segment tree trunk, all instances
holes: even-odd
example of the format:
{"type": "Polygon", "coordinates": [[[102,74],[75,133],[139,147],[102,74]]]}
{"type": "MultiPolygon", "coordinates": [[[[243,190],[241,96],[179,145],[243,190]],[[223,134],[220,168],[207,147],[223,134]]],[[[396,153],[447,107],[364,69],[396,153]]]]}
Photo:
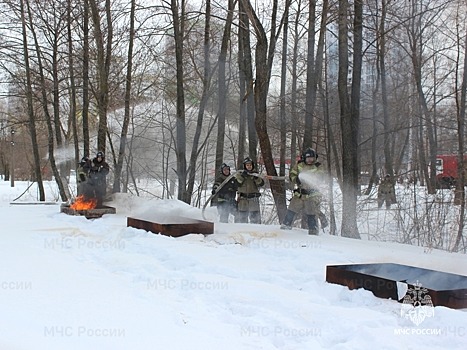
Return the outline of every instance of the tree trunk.
{"type": "MultiPolygon", "coordinates": [[[[186,199],[191,202],[195,181],[195,177],[198,170],[197,164],[199,164],[198,159],[200,153],[206,144],[204,142],[201,148],[199,146],[203,123],[205,109],[208,101],[211,77],[209,44],[210,38],[211,22],[211,0],[206,0],[206,6],[204,40],[204,71],[202,79],[203,83],[203,90],[199,108],[195,133],[191,152],[189,170],[187,196],[190,196],[186,199]]],[[[230,37],[230,26],[232,19],[232,14],[233,8],[229,8],[228,21],[230,15],[230,24],[226,25],[224,36],[224,40],[228,41],[230,37]]],[[[219,70],[223,69],[224,79],[224,95],[226,90],[225,85],[225,58],[227,50],[227,44],[225,50],[225,55],[222,54],[222,48],[219,60],[224,62],[223,63],[223,68],[219,67],[219,70]]],[[[222,127],[225,133],[225,102],[226,96],[221,97],[224,101],[224,105],[223,109],[224,119],[222,122],[222,126],[218,115],[218,128],[222,127]]],[[[219,86],[219,96],[221,96],[221,89],[219,86]]],[[[224,143],[222,139],[222,148],[224,143]]],[[[218,65],[221,66],[221,61],[218,65]]]]}
{"type": "MultiPolygon", "coordinates": [[[[243,99],[244,103],[246,100],[246,114],[248,142],[248,154],[255,162],[257,159],[257,152],[258,138],[255,126],[255,112],[254,87],[254,83],[252,62],[252,58],[250,38],[249,21],[243,1],[239,1],[240,21],[240,25],[239,34],[241,37],[243,52],[243,66],[246,84],[246,92],[243,99]]],[[[242,168],[242,163],[244,154],[239,154],[238,164],[238,168],[242,168]]]]}
{"type": "MultiPolygon", "coordinates": [[[[30,30],[32,34],[36,51],[38,67],[39,69],[40,89],[41,95],[41,103],[43,110],[48,130],[48,157],[53,174],[58,187],[62,202],[63,201],[67,201],[70,196],[68,189],[64,187],[63,182],[57,167],[54,154],[54,133],[51,116],[48,109],[47,91],[42,60],[42,55],[34,28],[32,15],[28,0],[26,0],[26,4],[30,25],[30,30]]],[[[54,98],[56,97],[54,93],[54,98]]]]}
{"type": "Polygon", "coordinates": [[[291,169],[296,163],[297,156],[298,152],[297,150],[297,146],[299,123],[299,118],[297,110],[298,100],[297,94],[298,86],[298,63],[299,57],[298,51],[300,40],[300,30],[301,26],[300,19],[301,10],[300,5],[297,10],[294,25],[294,38],[292,58],[292,70],[291,95],[291,137],[290,156],[291,160],[290,167],[291,169]]]}
{"type": "Polygon", "coordinates": [[[392,179],[394,175],[393,162],[393,155],[391,151],[391,140],[390,138],[392,129],[390,123],[388,107],[387,82],[386,81],[386,66],[385,62],[386,48],[386,31],[385,26],[387,9],[385,0],[382,0],[382,11],[380,23],[380,27],[378,33],[379,48],[378,53],[379,68],[381,83],[382,105],[383,116],[384,138],[385,171],[385,173],[390,175],[392,179]]]}
{"type": "MultiPolygon", "coordinates": [[[[372,97],[372,125],[371,150],[371,174],[369,180],[368,186],[365,192],[365,195],[369,195],[374,185],[378,184],[377,163],[377,142],[378,134],[377,121],[378,115],[377,106],[380,74],[379,73],[379,68],[377,68],[377,76],[376,81],[373,88],[372,97]]],[[[377,47],[377,58],[380,53],[379,49],[377,47]]]]}
{"type": "MultiPolygon", "coordinates": [[[[228,11],[224,29],[218,63],[218,103],[217,124],[216,155],[215,165],[216,173],[224,161],[225,120],[226,118],[227,89],[226,82],[226,63],[227,55],[231,33],[231,26],[233,18],[234,4],[234,0],[229,0],[228,5],[228,11]]],[[[209,53],[205,52],[205,59],[208,59],[209,53]]],[[[205,43],[206,47],[207,43],[205,43]]]]}
{"type": "Polygon", "coordinates": [[[28,124],[30,133],[33,152],[34,164],[34,170],[35,178],[38,184],[39,196],[39,201],[45,201],[45,193],[42,178],[40,159],[38,141],[37,143],[36,123],[33,105],[33,96],[31,76],[31,72],[29,64],[29,57],[26,27],[26,20],[24,16],[25,13],[24,8],[24,0],[20,0],[21,16],[22,30],[23,50],[26,78],[26,95],[28,112],[29,122],[28,124]]]}
{"type": "Polygon", "coordinates": [[[181,14],[179,14],[178,4],[178,0],[171,0],[171,7],[172,13],[175,45],[176,65],[176,84],[177,88],[176,113],[176,147],[177,165],[178,187],[178,199],[189,204],[189,197],[187,193],[186,144],[186,123],[185,110],[184,87],[183,51],[184,16],[185,6],[185,2],[182,0],[181,5],[181,14]]]}
{"type": "Polygon", "coordinates": [[[82,118],[83,140],[83,156],[90,156],[90,147],[89,124],[89,0],[84,0],[83,5],[83,72],[82,103],[82,118]]]}
{"type": "MultiPolygon", "coordinates": [[[[324,117],[325,127],[326,133],[326,159],[328,166],[327,170],[328,182],[328,187],[332,190],[334,183],[334,178],[332,174],[332,169],[331,164],[338,162],[334,161],[333,163],[332,151],[332,147],[335,146],[335,142],[333,134],[331,127],[330,119],[329,106],[329,90],[327,84],[328,81],[327,74],[328,69],[325,63],[325,73],[322,80],[320,81],[318,86],[321,94],[322,106],[324,117]]],[[[336,223],[334,203],[334,191],[330,190],[329,195],[327,199],[329,204],[330,232],[331,235],[336,235],[337,231],[337,227],[336,223]]],[[[337,166],[336,172],[339,172],[339,167],[337,166]]]]}
{"type": "Polygon", "coordinates": [[[72,18],[71,14],[72,8],[71,0],[67,0],[67,20],[68,54],[68,66],[70,85],[69,89],[70,93],[70,111],[69,118],[72,131],[75,156],[74,161],[75,165],[79,163],[80,158],[79,149],[79,142],[77,120],[76,90],[75,82],[74,65],[74,55],[73,50],[72,29],[71,30],[72,23],[72,18]]]}
{"type": "Polygon", "coordinates": [[[281,74],[280,91],[280,110],[279,114],[280,126],[280,155],[279,176],[285,176],[286,139],[287,132],[286,101],[286,92],[287,70],[287,58],[288,36],[288,24],[289,8],[287,7],[284,14],[283,40],[282,51],[281,74]]]}
{"type": "MultiPolygon", "coordinates": [[[[277,9],[277,0],[273,4],[273,12],[271,23],[271,40],[269,46],[265,31],[262,25],[248,0],[241,0],[244,6],[257,36],[257,42],[255,55],[256,73],[254,92],[256,112],[255,125],[261,149],[262,158],[268,175],[278,176],[274,163],[271,145],[267,129],[267,99],[273,59],[273,55],[276,42],[276,29],[275,25],[277,9]]],[[[279,219],[281,222],[287,208],[285,198],[285,181],[274,181],[270,180],[270,185],[278,213],[279,219]]],[[[284,6],[291,6],[288,0],[284,6]]]]}
{"type": "Polygon", "coordinates": [[[422,79],[423,53],[423,39],[421,23],[421,16],[422,16],[417,7],[419,5],[417,1],[413,1],[411,5],[412,15],[410,25],[407,29],[410,47],[410,56],[412,61],[414,78],[415,85],[422,116],[421,123],[426,125],[426,136],[428,140],[426,147],[428,154],[428,161],[425,155],[422,156],[424,160],[421,165],[424,168],[423,171],[427,185],[428,191],[431,195],[436,192],[436,170],[435,166],[437,149],[433,127],[432,116],[429,110],[423,86],[422,79]]]}
{"type": "Polygon", "coordinates": [[[302,148],[303,150],[309,147],[313,147],[313,116],[316,94],[316,84],[317,80],[315,74],[316,74],[315,67],[315,36],[316,14],[316,0],[309,0],[308,36],[307,45],[307,60],[306,77],[307,75],[306,84],[305,109],[305,119],[304,136],[302,148]]]}
{"type": "Polygon", "coordinates": [[[241,170],[242,163],[245,153],[247,122],[247,103],[250,94],[248,88],[249,83],[247,79],[248,74],[246,73],[247,61],[246,53],[250,51],[245,46],[250,44],[244,44],[249,41],[248,18],[243,8],[242,2],[239,2],[239,17],[238,40],[238,57],[239,79],[239,91],[240,95],[239,106],[239,127],[238,150],[238,157],[236,163],[236,168],[241,170]]]}
{"type": "Polygon", "coordinates": [[[120,138],[120,144],[117,159],[115,166],[113,190],[114,193],[121,191],[121,180],[127,142],[131,110],[130,111],[131,104],[132,82],[133,56],[133,50],[135,34],[135,14],[136,0],[131,0],[130,17],[130,28],[127,61],[127,70],[126,74],[124,118],[120,138]]]}
{"type": "MultiPolygon", "coordinates": [[[[464,155],[464,138],[466,111],[467,87],[467,35],[464,34],[465,42],[464,48],[463,79],[461,84],[460,99],[457,103],[458,107],[457,119],[458,123],[458,145],[459,149],[458,162],[458,174],[461,174],[460,179],[457,184],[456,189],[456,196],[457,200],[460,204],[460,216],[457,237],[452,251],[459,251],[460,244],[463,239],[464,228],[465,224],[465,185],[466,179],[464,155]]],[[[464,250],[465,252],[465,245],[464,250]]]]}
{"type": "Polygon", "coordinates": [[[316,54],[316,59],[314,56],[314,48],[315,42],[314,37],[316,21],[316,1],[310,1],[309,7],[310,13],[309,27],[308,30],[309,36],[308,41],[307,82],[306,99],[305,122],[305,127],[303,145],[303,149],[313,146],[313,122],[318,86],[318,82],[322,73],[322,69],[324,53],[325,38],[326,34],[329,6],[329,0],[324,0],[322,5],[320,29],[317,49],[316,54]]]}
{"type": "Polygon", "coordinates": [[[341,234],[345,237],[354,238],[360,238],[357,225],[356,210],[358,178],[358,119],[359,107],[357,99],[359,98],[359,73],[354,72],[358,69],[358,61],[361,60],[361,46],[359,52],[358,45],[361,45],[361,22],[359,7],[361,7],[361,0],[356,0],[355,5],[354,40],[354,61],[354,65],[353,78],[358,80],[352,82],[352,99],[350,99],[347,91],[348,61],[348,31],[347,26],[348,0],[339,0],[339,17],[338,21],[339,33],[338,45],[339,47],[339,58],[338,89],[341,114],[343,177],[343,208],[341,234]]]}
{"type": "Polygon", "coordinates": [[[106,26],[107,32],[105,36],[106,38],[106,46],[105,44],[104,35],[102,31],[101,16],[98,5],[95,0],[88,0],[91,11],[91,17],[93,21],[94,29],[94,38],[96,43],[97,57],[97,75],[98,81],[97,85],[96,98],[99,120],[98,124],[97,147],[99,151],[105,152],[106,147],[107,127],[107,113],[109,98],[109,79],[112,51],[111,53],[112,46],[113,30],[111,12],[111,0],[106,0],[105,4],[106,20],[106,26]]]}

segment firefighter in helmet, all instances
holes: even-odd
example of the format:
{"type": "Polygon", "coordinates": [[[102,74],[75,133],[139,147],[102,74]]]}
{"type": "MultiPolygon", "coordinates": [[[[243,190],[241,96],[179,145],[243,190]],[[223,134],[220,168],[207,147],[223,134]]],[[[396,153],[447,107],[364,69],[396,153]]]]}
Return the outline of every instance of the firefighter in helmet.
{"type": "Polygon", "coordinates": [[[77,168],[76,172],[77,186],[77,195],[85,195],[87,190],[86,189],[87,184],[86,183],[88,179],[89,175],[90,164],[91,160],[86,156],[84,156],[80,161],[77,168]]]}
{"type": "Polygon", "coordinates": [[[220,172],[215,181],[212,190],[212,194],[216,196],[211,201],[212,205],[217,205],[218,212],[220,217],[220,222],[227,223],[231,214],[235,217],[236,209],[236,192],[238,187],[238,183],[235,178],[230,176],[231,174],[230,167],[225,163],[223,163],[220,168],[220,172]],[[224,181],[230,177],[230,178],[225,184],[224,181]]]}
{"type": "Polygon", "coordinates": [[[243,160],[243,171],[238,172],[235,177],[238,183],[238,209],[235,222],[246,223],[252,223],[261,224],[261,217],[259,201],[261,194],[259,190],[260,187],[264,186],[265,182],[259,175],[256,169],[253,161],[249,156],[243,160]]]}
{"type": "Polygon", "coordinates": [[[321,213],[320,208],[322,197],[318,187],[321,187],[321,180],[322,172],[320,168],[321,164],[317,161],[318,155],[316,151],[312,148],[308,148],[302,152],[300,161],[290,170],[289,178],[294,187],[293,196],[280,229],[291,229],[296,213],[301,212],[306,215],[308,227],[308,233],[311,235],[318,235],[318,219],[321,213]]]}
{"type": "Polygon", "coordinates": [[[106,177],[110,170],[109,164],[105,161],[105,157],[104,152],[100,151],[96,153],[96,157],[92,159],[89,165],[89,171],[88,169],[89,177],[88,183],[92,188],[92,195],[97,201],[97,207],[101,207],[106,193],[106,185],[107,187],[106,177]]]}

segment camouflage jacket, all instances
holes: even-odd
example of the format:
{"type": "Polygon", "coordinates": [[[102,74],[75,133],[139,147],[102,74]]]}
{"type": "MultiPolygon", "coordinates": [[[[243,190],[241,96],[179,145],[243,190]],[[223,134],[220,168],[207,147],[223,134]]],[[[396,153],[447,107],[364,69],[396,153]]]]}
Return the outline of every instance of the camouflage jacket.
{"type": "Polygon", "coordinates": [[[323,183],[323,172],[320,167],[320,163],[316,162],[310,165],[309,165],[302,161],[300,161],[290,170],[289,174],[289,178],[292,184],[294,184],[294,195],[321,195],[319,190],[323,183]]]}
{"type": "MultiPolygon", "coordinates": [[[[234,200],[236,196],[236,192],[238,187],[238,183],[235,178],[236,177],[232,177],[218,192],[216,196],[218,201],[230,200],[234,200]]],[[[221,173],[217,177],[213,186],[213,191],[216,191],[218,188],[230,175],[225,175],[221,173]]]]}
{"type": "Polygon", "coordinates": [[[238,190],[240,197],[259,197],[260,195],[259,187],[264,186],[264,181],[258,174],[255,170],[249,172],[245,170],[239,172],[235,175],[236,181],[239,183],[238,190]]]}

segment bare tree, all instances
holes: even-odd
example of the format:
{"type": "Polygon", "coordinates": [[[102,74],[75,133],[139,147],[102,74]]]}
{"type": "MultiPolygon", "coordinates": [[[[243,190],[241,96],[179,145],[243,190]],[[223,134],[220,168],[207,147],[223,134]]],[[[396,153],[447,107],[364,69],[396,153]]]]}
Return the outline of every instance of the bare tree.
{"type": "Polygon", "coordinates": [[[83,55],[82,59],[83,63],[82,80],[83,78],[82,87],[82,118],[83,140],[83,156],[90,156],[89,115],[89,107],[90,103],[89,96],[90,96],[89,91],[90,82],[89,75],[90,55],[89,30],[89,0],[83,0],[83,55]]]}
{"type": "Polygon", "coordinates": [[[35,115],[33,105],[33,95],[29,54],[27,36],[27,31],[24,1],[20,0],[20,13],[22,28],[23,51],[26,77],[26,88],[25,86],[29,121],[28,125],[32,144],[34,161],[34,170],[35,178],[38,184],[39,196],[39,201],[45,201],[45,192],[42,179],[42,174],[40,164],[40,158],[38,149],[39,149],[37,141],[36,124],[35,115]]]}
{"type": "MultiPolygon", "coordinates": [[[[189,196],[190,203],[195,183],[195,178],[198,168],[197,169],[198,158],[204,147],[204,142],[200,148],[199,146],[206,106],[208,101],[212,77],[209,57],[210,53],[209,45],[210,41],[211,21],[211,0],[206,0],[206,6],[203,49],[204,53],[204,70],[202,78],[203,83],[203,87],[201,99],[199,107],[195,132],[190,159],[187,195],[189,196]]],[[[225,64],[227,48],[227,43],[230,36],[230,27],[232,20],[232,16],[233,8],[229,7],[222,45],[219,61],[219,99],[218,126],[219,130],[223,129],[222,136],[222,143],[218,142],[216,146],[216,155],[219,151],[219,146],[223,151],[224,141],[223,136],[225,132],[225,101],[226,97],[225,76],[225,64]]],[[[229,5],[233,6],[233,1],[229,1],[229,5]]],[[[218,160],[216,156],[216,165],[218,160]]],[[[224,156],[222,151],[221,157],[224,156]]]]}
{"type": "MultiPolygon", "coordinates": [[[[48,130],[48,158],[50,162],[51,168],[58,186],[62,201],[67,201],[70,196],[69,190],[63,184],[62,178],[58,170],[55,159],[54,150],[54,130],[52,124],[52,119],[49,112],[48,107],[47,91],[42,60],[42,52],[39,45],[36,32],[35,32],[31,8],[28,0],[25,1],[30,26],[29,27],[33,37],[35,46],[37,63],[38,63],[40,85],[41,103],[45,118],[48,130]]],[[[58,80],[54,77],[54,88],[58,89],[58,80]]],[[[58,97],[58,93],[54,94],[54,102],[58,97]]],[[[58,110],[58,101],[53,104],[58,110]]],[[[58,127],[60,128],[60,122],[58,118],[58,127]]],[[[60,134],[60,129],[57,133],[60,134]]],[[[54,63],[56,64],[54,59],[54,63]]],[[[57,124],[55,124],[56,128],[57,124]]]]}
{"type": "MultiPolygon", "coordinates": [[[[255,29],[257,43],[255,55],[256,73],[255,85],[254,90],[256,115],[255,120],[255,124],[261,149],[262,158],[268,175],[278,176],[274,163],[270,141],[267,129],[267,99],[268,93],[275,47],[277,38],[276,36],[280,31],[280,26],[276,34],[277,0],[273,1],[273,8],[271,20],[271,34],[269,46],[265,30],[255,11],[248,0],[242,0],[245,9],[250,21],[255,29]]],[[[282,181],[272,181],[271,179],[270,184],[280,221],[286,212],[285,191],[285,183],[282,181]]],[[[286,0],[285,7],[290,6],[290,0],[286,0]]]]}
{"type": "Polygon", "coordinates": [[[295,166],[297,155],[297,151],[298,129],[300,128],[298,108],[299,103],[298,94],[298,83],[299,75],[298,71],[299,51],[299,47],[301,36],[302,36],[300,19],[302,11],[302,5],[300,0],[297,5],[297,9],[295,15],[293,35],[294,37],[292,53],[291,81],[290,105],[291,103],[291,142],[290,149],[291,167],[295,166]]]}
{"type": "MultiPolygon", "coordinates": [[[[218,60],[218,104],[217,123],[218,127],[217,131],[216,152],[215,168],[218,170],[223,162],[224,154],[224,144],[226,109],[227,96],[226,75],[226,64],[227,54],[231,32],[231,27],[233,19],[234,5],[234,0],[229,0],[227,12],[227,17],[225,23],[220,52],[218,60]]],[[[206,17],[209,15],[206,12],[206,17]]],[[[206,20],[209,24],[208,18],[206,20]]],[[[207,7],[209,1],[206,4],[207,7]]]]}
{"type": "Polygon", "coordinates": [[[456,94],[457,111],[458,133],[458,143],[459,147],[458,162],[458,173],[461,174],[460,180],[456,185],[456,192],[457,202],[460,203],[460,220],[456,240],[453,249],[454,251],[458,251],[462,240],[464,239],[463,234],[465,223],[464,219],[465,209],[465,185],[466,179],[464,153],[464,146],[466,109],[467,89],[467,33],[464,31],[464,56],[462,81],[460,89],[460,93],[456,94]]]}
{"type": "Polygon", "coordinates": [[[72,0],[67,0],[66,18],[66,22],[68,49],[68,62],[69,82],[70,80],[69,89],[70,106],[69,117],[69,121],[68,125],[72,132],[73,141],[75,154],[75,164],[78,164],[80,158],[79,149],[79,141],[77,121],[77,90],[75,82],[74,62],[72,25],[73,20],[72,15],[72,0]]]}
{"type": "Polygon", "coordinates": [[[135,0],[131,0],[130,12],[129,19],[130,23],[128,48],[127,63],[127,68],[125,84],[125,100],[124,115],[120,139],[120,144],[117,159],[115,166],[115,172],[113,188],[113,192],[120,192],[121,188],[121,177],[123,166],[126,147],[127,146],[128,130],[130,122],[132,86],[133,53],[133,49],[135,36],[135,12],[136,2],[135,0]]]}
{"type": "Polygon", "coordinates": [[[111,62],[112,52],[113,26],[110,0],[105,0],[105,26],[101,22],[101,11],[97,0],[87,0],[90,6],[94,32],[94,37],[96,45],[97,55],[97,80],[96,99],[99,118],[97,142],[97,148],[105,152],[106,147],[107,127],[107,113],[109,101],[109,78],[111,62]],[[104,36],[103,27],[106,31],[104,36]]]}
{"type": "Polygon", "coordinates": [[[326,27],[328,18],[329,4],[329,0],[324,0],[322,4],[321,19],[316,57],[315,56],[315,38],[316,16],[316,0],[309,0],[308,36],[307,67],[307,76],[305,116],[305,124],[303,144],[303,150],[307,147],[312,147],[313,141],[313,122],[319,78],[321,76],[324,52],[324,47],[326,31],[326,27]]]}
{"type": "Polygon", "coordinates": [[[357,214],[356,209],[358,190],[358,164],[359,114],[360,88],[362,53],[362,0],[355,0],[354,5],[354,11],[353,34],[354,38],[353,53],[353,70],[352,79],[351,96],[349,96],[347,88],[347,81],[349,65],[348,54],[348,31],[347,27],[348,19],[348,0],[339,0],[339,18],[338,22],[339,32],[339,61],[338,84],[339,97],[341,114],[343,175],[343,205],[341,235],[345,237],[360,239],[357,224],[357,214]]]}
{"type": "Polygon", "coordinates": [[[241,169],[242,161],[244,157],[245,153],[247,122],[247,105],[252,104],[247,102],[253,100],[252,95],[249,91],[250,82],[246,78],[252,73],[247,71],[248,64],[251,63],[251,54],[249,54],[250,47],[249,44],[249,31],[248,27],[249,23],[248,18],[243,8],[241,0],[238,4],[239,8],[238,42],[238,58],[239,80],[239,122],[238,145],[238,158],[236,164],[237,169],[241,169]]]}
{"type": "Polygon", "coordinates": [[[286,146],[286,128],[287,124],[286,111],[286,92],[287,70],[287,56],[288,38],[289,16],[289,7],[286,7],[284,14],[283,36],[282,51],[281,72],[280,95],[280,114],[279,118],[280,124],[280,164],[279,173],[281,176],[285,176],[285,168],[286,146]]]}
{"type": "Polygon", "coordinates": [[[419,135],[420,159],[420,168],[428,186],[429,193],[436,193],[436,170],[435,166],[437,150],[437,145],[436,126],[434,116],[434,109],[430,108],[426,90],[424,86],[424,75],[427,71],[425,69],[428,56],[426,52],[426,38],[430,35],[435,35],[435,24],[443,12],[443,9],[447,6],[447,2],[435,2],[419,0],[410,3],[409,10],[409,18],[403,22],[408,41],[408,47],[401,45],[410,57],[413,71],[413,78],[416,90],[418,101],[418,107],[420,111],[419,135]],[[425,137],[428,143],[425,145],[425,137]],[[431,30],[431,34],[427,32],[431,30]]]}
{"type": "Polygon", "coordinates": [[[257,151],[258,139],[255,124],[254,82],[253,73],[249,23],[247,12],[243,1],[239,1],[239,6],[239,54],[240,88],[242,92],[240,96],[240,113],[241,117],[240,124],[240,130],[246,129],[247,133],[240,134],[239,139],[240,147],[237,168],[241,168],[243,159],[245,155],[244,151],[245,135],[248,134],[248,154],[255,162],[257,159],[257,151]],[[245,118],[246,124],[246,128],[242,122],[245,118]]]}
{"type": "Polygon", "coordinates": [[[171,0],[171,6],[175,45],[176,67],[176,84],[177,88],[176,117],[176,145],[178,188],[178,199],[187,203],[189,203],[189,195],[187,192],[187,175],[186,152],[186,126],[185,105],[184,82],[183,53],[183,38],[185,30],[185,0],[181,1],[180,6],[177,0],[171,0]]]}
{"type": "Polygon", "coordinates": [[[382,11],[378,39],[379,48],[378,53],[379,53],[378,58],[379,71],[381,84],[382,104],[384,133],[384,144],[385,166],[386,174],[389,174],[391,177],[394,176],[393,161],[393,156],[391,150],[391,145],[389,137],[391,128],[388,107],[388,95],[387,88],[385,54],[386,56],[386,31],[385,27],[387,10],[386,5],[386,1],[382,0],[382,11]]]}

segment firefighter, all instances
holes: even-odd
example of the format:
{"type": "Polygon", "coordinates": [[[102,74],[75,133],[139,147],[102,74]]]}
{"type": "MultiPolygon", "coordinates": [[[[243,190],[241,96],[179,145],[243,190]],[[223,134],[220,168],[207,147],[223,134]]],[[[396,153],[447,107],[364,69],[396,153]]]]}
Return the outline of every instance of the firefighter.
{"type": "Polygon", "coordinates": [[[213,198],[211,202],[213,205],[217,205],[218,212],[220,217],[220,222],[227,223],[229,220],[229,216],[231,215],[235,217],[236,211],[236,194],[238,186],[238,182],[231,174],[230,167],[225,163],[223,163],[220,168],[220,172],[216,179],[212,189],[212,194],[216,194],[215,198],[213,198]],[[222,187],[218,187],[229,177],[231,178],[222,187]]]}
{"type": "Polygon", "coordinates": [[[88,178],[89,174],[90,165],[90,161],[89,157],[85,156],[84,156],[79,163],[76,172],[77,189],[77,193],[78,195],[82,195],[86,193],[86,182],[88,178]]]}
{"type": "Polygon", "coordinates": [[[103,152],[99,151],[89,164],[89,178],[88,183],[91,187],[91,196],[97,200],[97,207],[101,207],[106,193],[106,177],[111,169],[108,164],[105,160],[105,156],[103,152]]]}
{"type": "Polygon", "coordinates": [[[391,178],[391,177],[388,173],[384,178],[379,185],[378,190],[378,208],[381,208],[384,203],[386,203],[386,209],[390,209],[392,204],[398,203],[397,202],[395,192],[394,183],[391,178]]]}
{"type": "Polygon", "coordinates": [[[244,159],[243,164],[244,170],[236,174],[235,177],[238,183],[238,209],[235,222],[244,223],[252,223],[261,224],[261,218],[259,200],[261,194],[259,190],[260,187],[264,186],[265,182],[259,175],[256,169],[253,160],[249,157],[244,159]]]}
{"type": "MultiPolygon", "coordinates": [[[[320,206],[322,198],[322,195],[318,189],[320,179],[322,172],[320,168],[321,164],[317,161],[318,155],[316,151],[312,148],[308,148],[302,153],[300,161],[290,170],[289,178],[294,187],[293,196],[280,229],[290,230],[296,214],[301,211],[306,215],[308,227],[308,233],[311,235],[318,235],[318,224],[317,220],[321,214],[320,206]]],[[[324,222],[321,224],[324,226],[324,222]]]]}

